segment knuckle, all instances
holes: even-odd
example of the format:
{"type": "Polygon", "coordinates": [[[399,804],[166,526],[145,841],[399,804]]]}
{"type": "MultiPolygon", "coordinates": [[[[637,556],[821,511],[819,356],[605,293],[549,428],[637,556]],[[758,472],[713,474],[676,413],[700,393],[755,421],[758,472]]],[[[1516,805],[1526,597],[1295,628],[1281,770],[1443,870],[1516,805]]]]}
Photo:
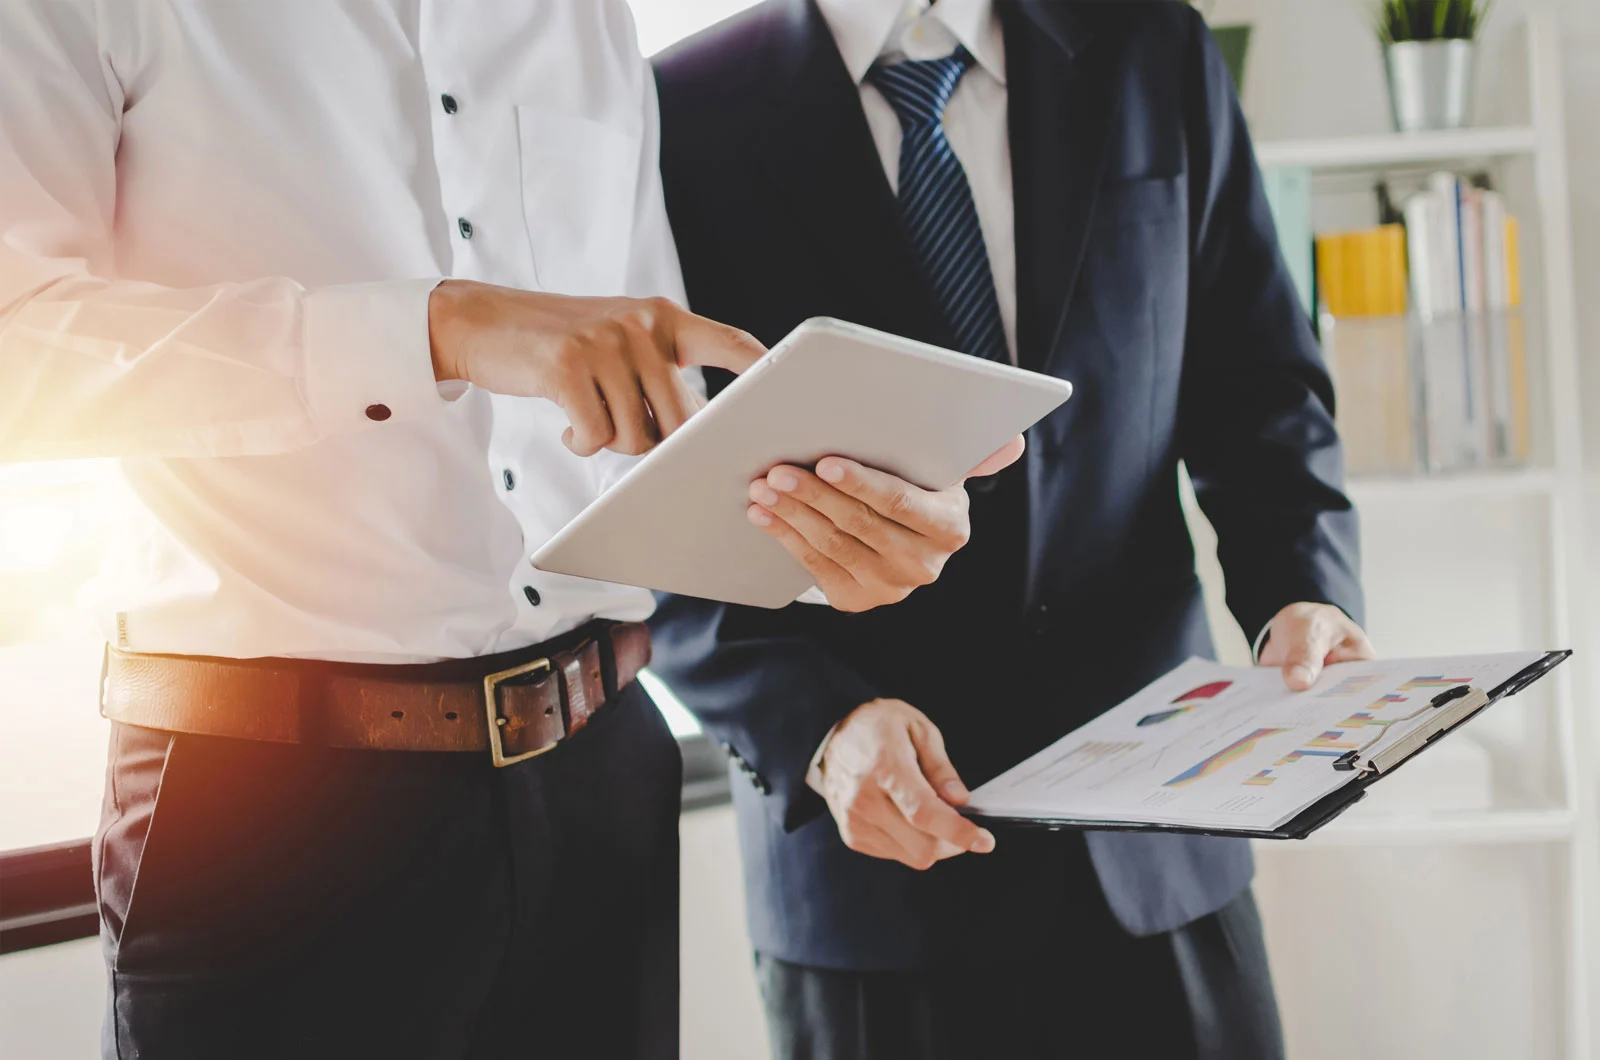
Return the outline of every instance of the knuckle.
{"type": "Polygon", "coordinates": [[[630,330],[625,317],[610,316],[599,322],[594,329],[593,341],[598,345],[613,351],[625,348],[629,342],[630,330]]]}
{"type": "Polygon", "coordinates": [[[814,548],[807,547],[802,550],[797,558],[807,571],[820,579],[828,570],[828,562],[825,556],[814,548]]]}
{"type": "Polygon", "coordinates": [[[572,382],[575,377],[585,373],[590,354],[589,343],[581,336],[568,336],[558,343],[552,354],[552,360],[556,369],[567,382],[572,382]]]}
{"type": "Polygon", "coordinates": [[[652,446],[648,441],[631,434],[621,439],[617,440],[607,448],[622,455],[641,455],[649,450],[652,446]]]}
{"type": "Polygon", "coordinates": [[[864,504],[856,503],[851,506],[842,518],[840,527],[849,534],[857,538],[863,538],[869,534],[876,528],[877,516],[864,504]]]}
{"type": "Polygon", "coordinates": [[[902,487],[892,489],[888,494],[885,500],[885,506],[891,517],[908,516],[914,514],[916,509],[915,500],[907,489],[902,487]]]}
{"type": "Polygon", "coordinates": [[[816,546],[821,553],[826,556],[839,556],[845,552],[851,539],[847,533],[835,526],[823,532],[820,536],[816,546]]]}
{"type": "Polygon", "coordinates": [[[673,307],[667,299],[658,296],[643,299],[638,302],[635,313],[635,317],[639,325],[647,330],[653,331],[669,318],[673,307]]]}

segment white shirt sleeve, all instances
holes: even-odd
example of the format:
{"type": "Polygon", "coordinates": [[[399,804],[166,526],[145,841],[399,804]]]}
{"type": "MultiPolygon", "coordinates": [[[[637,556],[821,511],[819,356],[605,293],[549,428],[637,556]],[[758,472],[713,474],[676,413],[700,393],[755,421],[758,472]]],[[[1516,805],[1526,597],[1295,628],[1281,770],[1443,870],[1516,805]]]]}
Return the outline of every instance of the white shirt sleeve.
{"type": "Polygon", "coordinates": [[[433,375],[427,325],[427,299],[438,278],[310,290],[283,276],[181,289],[118,279],[112,246],[124,94],[101,44],[93,5],[63,2],[0,4],[0,460],[117,456],[229,456],[289,452],[334,434],[375,427],[380,419],[409,419],[441,401],[433,375]]]}
{"type": "Polygon", "coordinates": [[[1251,657],[1252,665],[1259,665],[1262,650],[1271,631],[1272,622],[1270,621],[1262,627],[1252,644],[1251,651],[1251,657]]]}

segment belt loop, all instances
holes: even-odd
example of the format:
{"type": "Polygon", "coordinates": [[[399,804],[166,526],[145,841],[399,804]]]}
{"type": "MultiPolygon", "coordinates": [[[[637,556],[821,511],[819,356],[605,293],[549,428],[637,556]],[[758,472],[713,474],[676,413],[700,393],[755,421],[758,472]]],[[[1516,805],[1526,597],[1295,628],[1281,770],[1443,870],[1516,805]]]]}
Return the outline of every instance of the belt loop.
{"type": "Polygon", "coordinates": [[[602,681],[606,703],[613,703],[618,693],[616,650],[612,634],[615,627],[613,623],[603,623],[597,632],[595,639],[598,646],[602,675],[602,681]]]}

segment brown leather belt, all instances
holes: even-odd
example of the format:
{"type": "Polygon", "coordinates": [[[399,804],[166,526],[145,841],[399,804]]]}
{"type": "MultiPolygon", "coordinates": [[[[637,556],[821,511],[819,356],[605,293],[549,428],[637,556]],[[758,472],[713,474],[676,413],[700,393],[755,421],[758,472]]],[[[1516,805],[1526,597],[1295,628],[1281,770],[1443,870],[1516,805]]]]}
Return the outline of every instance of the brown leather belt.
{"type": "Polygon", "coordinates": [[[133,653],[107,648],[100,713],[116,722],[162,730],[263,741],[378,750],[489,752],[497,768],[544,753],[580,729],[648,664],[652,647],[644,624],[598,622],[540,645],[492,656],[417,665],[350,664],[278,658],[247,660],[133,653]]]}

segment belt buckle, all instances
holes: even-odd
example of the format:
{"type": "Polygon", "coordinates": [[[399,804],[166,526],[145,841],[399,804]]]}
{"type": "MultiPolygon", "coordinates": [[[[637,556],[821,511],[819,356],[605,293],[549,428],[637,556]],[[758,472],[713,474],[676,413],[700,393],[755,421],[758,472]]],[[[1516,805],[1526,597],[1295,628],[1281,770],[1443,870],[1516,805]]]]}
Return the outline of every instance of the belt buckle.
{"type": "Polygon", "coordinates": [[[507,680],[539,670],[553,671],[551,659],[544,657],[509,669],[486,675],[484,679],[484,691],[487,715],[488,738],[494,768],[502,768],[534,757],[553,749],[559,741],[555,741],[544,747],[509,757],[505,753],[500,729],[507,721],[498,712],[498,686],[507,680]]]}

